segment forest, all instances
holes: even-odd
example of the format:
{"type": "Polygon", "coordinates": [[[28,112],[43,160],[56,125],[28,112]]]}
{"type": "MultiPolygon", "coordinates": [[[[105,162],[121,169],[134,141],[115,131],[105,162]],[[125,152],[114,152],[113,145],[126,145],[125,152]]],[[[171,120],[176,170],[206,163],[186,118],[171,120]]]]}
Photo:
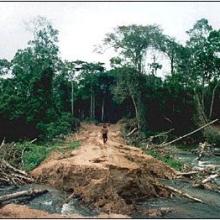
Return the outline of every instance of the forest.
{"type": "Polygon", "coordinates": [[[85,120],[114,123],[123,117],[136,119],[138,128],[146,134],[174,128],[175,134],[180,135],[200,125],[205,121],[211,120],[219,117],[219,71],[220,59],[219,55],[220,47],[220,31],[213,29],[206,19],[200,19],[187,32],[190,38],[183,46],[175,39],[165,35],[158,25],[149,25],[143,26],[139,25],[121,26],[115,28],[112,33],[107,33],[103,41],[102,47],[113,47],[117,52],[118,56],[111,59],[111,69],[106,70],[104,63],[91,63],[80,60],[71,61],[63,60],[59,57],[58,38],[58,31],[44,18],[38,18],[33,29],[34,40],[29,41],[26,48],[17,51],[12,60],[0,59],[0,72],[1,76],[0,87],[1,91],[0,104],[0,136],[2,140],[5,136],[6,141],[39,138],[43,140],[52,138],[60,134],[65,134],[74,129],[79,121],[85,120]],[[146,54],[153,48],[155,52],[164,54],[169,59],[170,71],[163,79],[157,76],[157,72],[162,66],[156,60],[149,64],[151,72],[146,72],[144,67],[146,54]]]}
{"type": "MultiPolygon", "coordinates": [[[[60,55],[59,42],[59,33],[46,17],[37,17],[32,26],[33,39],[28,42],[26,47],[17,51],[12,60],[8,60],[1,56],[0,61],[0,149],[6,148],[4,156],[5,161],[11,161],[12,152],[16,152],[10,164],[28,172],[40,165],[57,141],[65,139],[68,135],[78,133],[81,124],[86,123],[91,132],[96,131],[97,128],[89,127],[105,123],[113,126],[111,132],[117,137],[116,127],[118,122],[126,122],[125,129],[129,143],[141,149],[151,140],[152,147],[146,152],[176,169],[181,171],[182,164],[167,154],[161,156],[154,148],[162,140],[153,137],[158,137],[165,132],[166,136],[165,142],[171,141],[199,128],[220,117],[220,30],[213,28],[207,19],[203,18],[195,22],[189,30],[185,30],[189,39],[183,44],[173,37],[166,35],[160,26],[155,24],[118,26],[104,36],[102,42],[97,42],[96,52],[102,53],[110,48],[115,51],[115,55],[111,58],[109,68],[104,62],[89,62],[85,60],[63,60],[60,55]],[[156,58],[158,54],[163,56],[169,63],[169,73],[162,73],[161,77],[157,73],[163,71],[163,64],[156,58]],[[147,63],[146,58],[148,54],[153,54],[154,59],[147,63]],[[12,147],[11,152],[6,151],[12,147]]],[[[177,143],[186,147],[207,143],[220,149],[220,133],[218,121],[194,134],[182,139],[177,143]]],[[[131,195],[120,193],[116,195],[121,197],[119,201],[115,196],[111,198],[121,207],[125,207],[119,211],[112,204],[111,208],[115,213],[126,214],[131,195]]],[[[70,149],[75,149],[81,144],[80,139],[71,143],[70,149]]],[[[32,175],[47,179],[39,168],[32,175]]],[[[142,169],[141,174],[124,174],[132,178],[137,175],[144,179],[142,169]]],[[[164,195],[160,185],[156,185],[156,192],[164,195]]],[[[172,171],[166,168],[166,178],[173,175],[172,171]]],[[[72,190],[63,183],[61,188],[68,192],[72,190]]],[[[134,190],[133,186],[129,184],[130,191],[134,190]]],[[[135,152],[129,155],[137,158],[135,152]]],[[[143,196],[141,190],[136,196],[143,196]]],[[[103,205],[104,213],[108,209],[103,205]]],[[[29,180],[26,175],[22,180],[29,180]]],[[[91,195],[86,191],[85,197],[91,195]]],[[[151,179],[144,180],[151,183],[151,179]]],[[[99,203],[94,203],[98,206],[102,207],[99,203]]],[[[85,190],[76,193],[85,193],[85,190]]],[[[88,142],[88,148],[92,142],[88,142]]],[[[157,177],[163,174],[158,173],[157,177]]],[[[101,170],[98,175],[102,175],[101,170]]]]}

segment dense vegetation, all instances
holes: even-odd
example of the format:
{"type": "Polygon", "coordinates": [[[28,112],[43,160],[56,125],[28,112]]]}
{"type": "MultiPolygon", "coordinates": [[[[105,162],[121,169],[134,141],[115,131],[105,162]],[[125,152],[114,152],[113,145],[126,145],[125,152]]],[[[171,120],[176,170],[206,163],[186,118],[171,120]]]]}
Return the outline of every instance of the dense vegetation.
{"type": "Polygon", "coordinates": [[[220,30],[214,30],[206,19],[199,20],[187,31],[189,39],[184,46],[175,39],[164,34],[160,27],[156,25],[139,25],[119,26],[111,33],[106,34],[102,48],[111,47],[116,50],[117,56],[111,58],[111,69],[107,70],[101,62],[91,63],[81,60],[69,61],[60,59],[58,44],[58,33],[45,18],[40,17],[35,20],[32,30],[33,34],[33,40],[29,41],[26,48],[18,50],[12,60],[0,59],[0,139],[6,138],[6,141],[30,139],[49,140],[61,134],[65,134],[77,128],[79,121],[88,120],[102,122],[115,122],[124,117],[129,118],[135,118],[139,129],[146,134],[174,128],[174,134],[180,135],[198,126],[211,119],[219,117],[220,97],[219,78],[220,68],[220,30]],[[159,54],[163,54],[170,62],[170,73],[161,78],[157,76],[157,71],[163,67],[156,59],[149,64],[150,70],[146,71],[145,64],[146,56],[149,51],[159,54]]]}

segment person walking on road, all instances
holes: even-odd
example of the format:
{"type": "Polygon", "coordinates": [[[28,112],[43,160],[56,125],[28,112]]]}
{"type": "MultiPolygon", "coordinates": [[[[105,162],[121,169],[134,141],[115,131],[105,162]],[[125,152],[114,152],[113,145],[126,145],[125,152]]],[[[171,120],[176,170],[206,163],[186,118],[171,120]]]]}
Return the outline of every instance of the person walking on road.
{"type": "Polygon", "coordinates": [[[107,142],[108,138],[108,129],[106,124],[104,124],[102,130],[101,130],[103,142],[105,144],[107,142]]]}

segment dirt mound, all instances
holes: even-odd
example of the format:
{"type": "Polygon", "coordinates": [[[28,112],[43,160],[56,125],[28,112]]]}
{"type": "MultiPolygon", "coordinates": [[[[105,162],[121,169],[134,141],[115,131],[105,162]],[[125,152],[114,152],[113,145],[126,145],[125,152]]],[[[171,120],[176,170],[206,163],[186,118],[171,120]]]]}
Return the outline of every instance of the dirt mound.
{"type": "Polygon", "coordinates": [[[172,179],[175,175],[175,171],[163,163],[152,157],[144,154],[141,150],[131,146],[126,145],[120,133],[120,129],[119,125],[111,125],[109,129],[109,139],[106,145],[103,145],[100,134],[101,127],[93,125],[83,124],[80,132],[69,137],[67,141],[78,140],[81,142],[81,146],[78,150],[74,150],[69,156],[64,158],[57,154],[53,154],[37,168],[32,172],[32,176],[42,183],[45,183],[55,187],[66,191],[73,192],[75,196],[80,196],[85,203],[92,204],[94,208],[97,208],[101,211],[107,213],[115,213],[131,215],[135,208],[135,199],[146,198],[161,196],[167,196],[170,194],[158,185],[157,178],[165,178],[172,179]]]}
{"type": "Polygon", "coordinates": [[[37,218],[53,218],[51,219],[60,218],[58,219],[65,218],[78,218],[82,219],[87,218],[91,219],[92,218],[117,218],[117,219],[121,218],[122,219],[127,218],[129,217],[125,215],[115,214],[114,213],[109,215],[104,213],[99,214],[101,215],[90,217],[92,216],[84,216],[77,214],[66,215],[56,214],[52,214],[45,211],[34,209],[29,207],[25,205],[11,204],[7,204],[9,205],[6,205],[0,209],[0,218],[28,218],[32,219],[37,218]]]}
{"type": "MultiPolygon", "coordinates": [[[[64,217],[58,214],[50,214],[47,212],[30,208],[24,205],[10,204],[8,205],[6,205],[0,209],[0,218],[60,218],[64,217]]],[[[78,215],[77,217],[79,217],[78,215]]]]}

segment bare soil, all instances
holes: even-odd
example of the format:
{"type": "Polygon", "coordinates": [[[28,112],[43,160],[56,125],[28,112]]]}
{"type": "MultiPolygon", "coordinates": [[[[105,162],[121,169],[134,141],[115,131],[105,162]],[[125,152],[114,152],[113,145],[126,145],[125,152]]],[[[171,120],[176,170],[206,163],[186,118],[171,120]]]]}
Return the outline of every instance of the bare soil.
{"type": "Polygon", "coordinates": [[[32,175],[38,182],[47,184],[56,188],[64,190],[71,193],[75,196],[79,196],[84,202],[105,213],[113,213],[131,215],[135,210],[135,200],[141,198],[164,197],[169,196],[169,192],[158,186],[158,178],[173,179],[176,174],[175,170],[169,167],[162,162],[146,154],[141,150],[135,147],[126,145],[125,141],[122,136],[120,130],[121,124],[110,125],[109,130],[109,138],[105,146],[102,142],[101,133],[101,125],[97,126],[93,124],[82,124],[80,131],[69,136],[66,141],[68,143],[74,140],[78,140],[81,144],[80,148],[64,154],[56,151],[51,154],[41,165],[32,171],[32,175]]]}
{"type": "Polygon", "coordinates": [[[95,218],[114,218],[121,219],[128,218],[128,216],[124,215],[117,214],[113,214],[107,215],[109,214],[101,213],[100,215],[92,217],[91,216],[87,216],[87,217],[77,214],[66,215],[56,214],[52,214],[45,211],[37,210],[38,209],[33,209],[25,205],[11,204],[7,204],[9,205],[6,205],[0,209],[0,218],[28,218],[32,219],[41,218],[47,219],[51,218],[53,219],[72,218],[81,219],[90,218],[88,219],[95,218]]]}

